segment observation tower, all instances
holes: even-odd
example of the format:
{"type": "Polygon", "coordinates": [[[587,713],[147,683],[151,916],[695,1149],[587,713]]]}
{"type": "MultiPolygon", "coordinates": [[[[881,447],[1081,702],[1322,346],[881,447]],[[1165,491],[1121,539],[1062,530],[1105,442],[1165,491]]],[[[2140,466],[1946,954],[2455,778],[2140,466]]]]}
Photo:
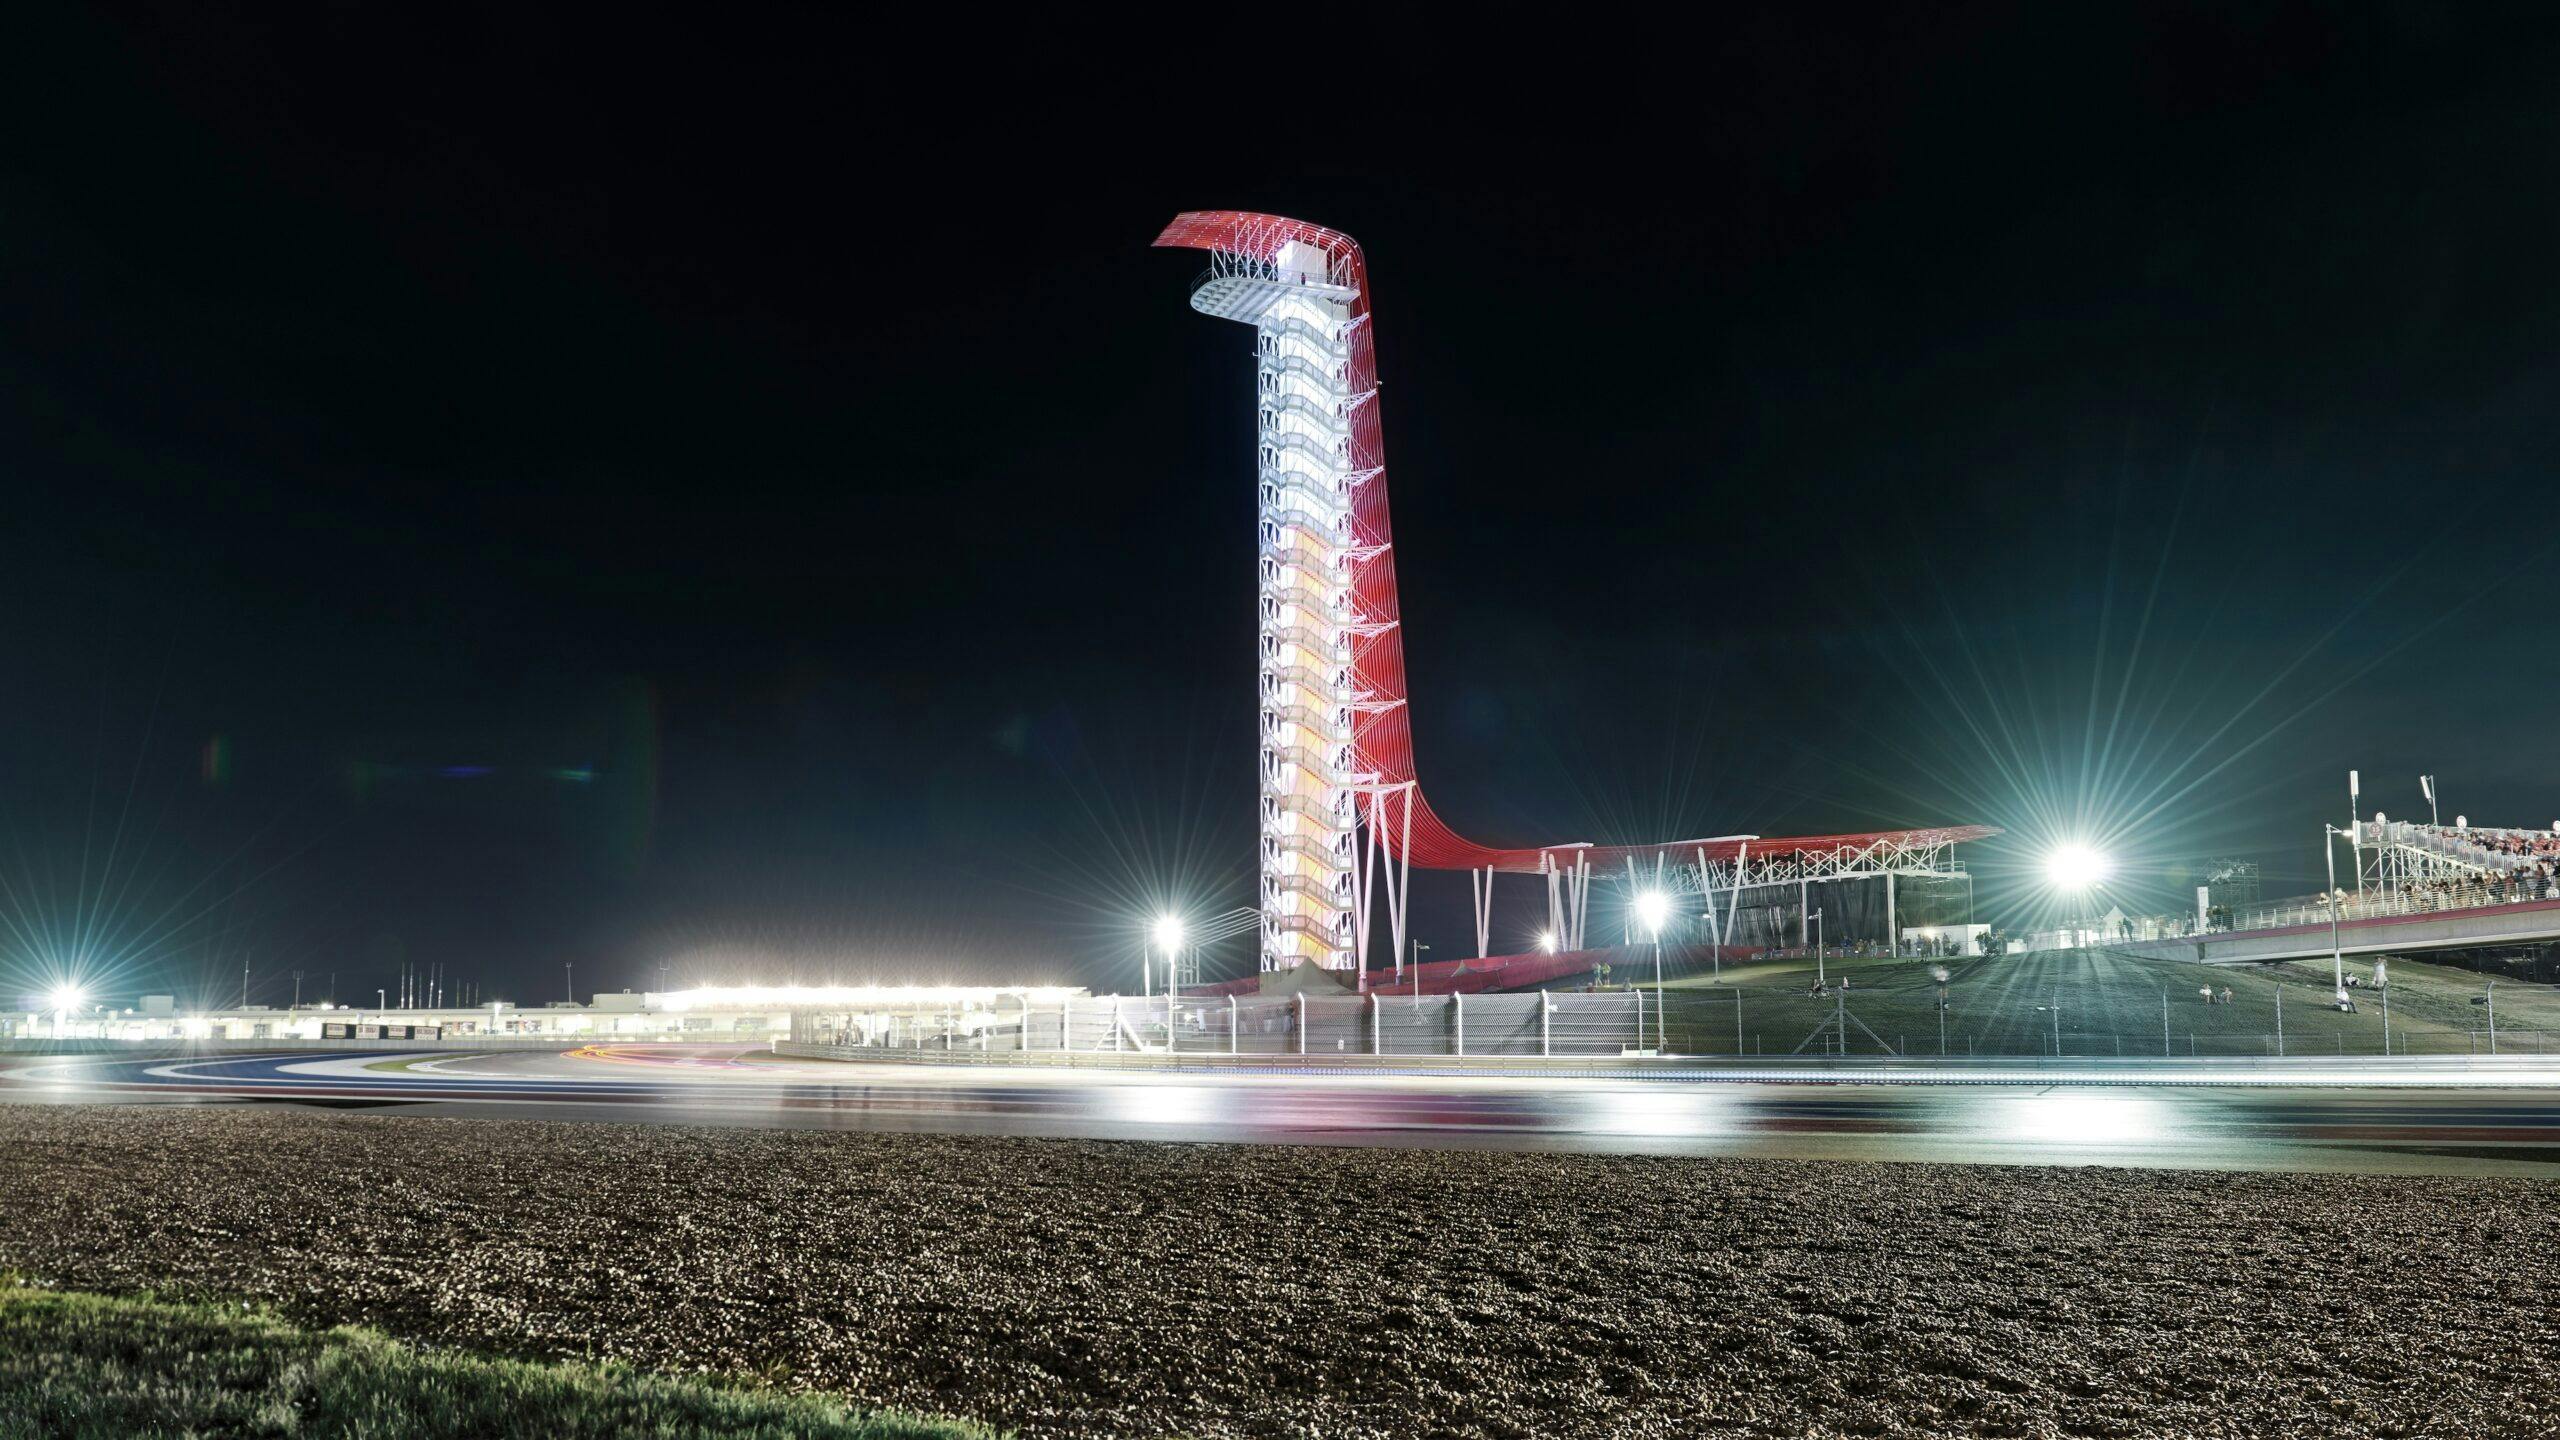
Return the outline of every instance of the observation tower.
{"type": "Polygon", "coordinates": [[[1882,880],[1886,936],[1895,936],[1895,878],[1963,879],[1949,857],[1955,844],[1998,833],[1978,826],[1777,839],[1742,834],[1631,845],[1486,846],[1461,836],[1436,817],[1416,781],[1365,259],[1351,237],[1304,221],[1253,212],[1203,211],[1177,215],[1154,244],[1206,251],[1209,263],[1189,295],[1192,309],[1253,328],[1257,411],[1260,963],[1265,972],[1311,964],[1331,970],[1361,970],[1382,894],[1393,957],[1404,957],[1412,869],[1468,870],[1475,896],[1476,956],[1488,956],[1496,872],[1541,876],[1549,948],[1582,949],[1592,882],[1624,866],[1631,897],[1638,884],[1695,892],[1708,931],[1729,938],[1742,908],[1793,891],[1799,927],[1816,883],[1882,880]]]}
{"type": "Polygon", "coordinates": [[[1201,313],[1253,326],[1257,361],[1260,950],[1266,972],[1309,963],[1336,970],[1357,966],[1362,913],[1358,805],[1378,779],[1362,762],[1355,741],[1360,716],[1386,704],[1358,681],[1356,647],[1394,628],[1395,618],[1362,605],[1354,570],[1383,556],[1385,544],[1363,542],[1355,514],[1358,497],[1380,474],[1374,384],[1356,247],[1347,238],[1278,217],[1193,213],[1177,219],[1156,243],[1208,248],[1212,265],[1192,289],[1191,305],[1201,313]]]}

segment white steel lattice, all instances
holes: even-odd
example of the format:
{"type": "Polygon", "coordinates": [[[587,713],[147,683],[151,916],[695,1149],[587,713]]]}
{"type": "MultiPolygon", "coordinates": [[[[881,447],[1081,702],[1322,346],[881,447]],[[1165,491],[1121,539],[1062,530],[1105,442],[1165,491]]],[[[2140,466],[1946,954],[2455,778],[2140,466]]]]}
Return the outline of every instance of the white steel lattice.
{"type": "Polygon", "coordinates": [[[1306,963],[1344,970],[1355,966],[1358,794],[1371,780],[1351,740],[1360,693],[1354,681],[1353,644],[1364,628],[1352,592],[1352,489],[1366,477],[1352,466],[1352,416],[1371,395],[1349,387],[1350,291],[1340,284],[1329,256],[1315,247],[1284,242],[1266,256],[1219,253],[1193,292],[1195,309],[1255,325],[1259,558],[1259,721],[1261,967],[1271,971],[1306,963]]]}

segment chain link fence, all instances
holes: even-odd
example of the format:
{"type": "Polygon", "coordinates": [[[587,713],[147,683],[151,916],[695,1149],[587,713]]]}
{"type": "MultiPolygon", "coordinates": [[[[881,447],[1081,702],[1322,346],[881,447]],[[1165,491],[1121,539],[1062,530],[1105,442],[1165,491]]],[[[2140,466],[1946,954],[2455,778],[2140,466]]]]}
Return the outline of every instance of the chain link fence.
{"type": "Polygon", "coordinates": [[[1805,988],[1740,986],[1668,991],[1653,1020],[1669,1053],[1698,1056],[1833,1056],[2126,1058],[2560,1054],[2560,1037],[2541,1024],[2501,1025],[2487,996],[2455,1004],[2436,994],[2418,999],[2395,1017],[2388,990],[2351,991],[2353,1009],[2340,1010],[2327,986],[2287,984],[2271,989],[2261,981],[2242,994],[2225,987],[2171,990],[2152,985],[2081,984],[2045,995],[1984,987],[1805,988]]]}
{"type": "Polygon", "coordinates": [[[1501,994],[1233,997],[1095,996],[1025,1006],[795,1015],[792,1039],[832,1046],[919,1051],[1346,1057],[1595,1057],[1650,1053],[1705,1057],[2019,1057],[2092,1058],[2560,1054],[2560,1035],[2528,1014],[2500,1024],[2497,995],[2410,994],[2394,1015],[2394,989],[2361,988],[2342,1011],[2324,977],[2260,976],[2188,989],[2165,988],[2154,979],[2084,977],[2048,990],[1987,965],[1954,983],[1905,982],[1879,985],[1642,987],[1501,994]]]}
{"type": "Polygon", "coordinates": [[[935,1051],[1371,1056],[1614,1056],[1643,1047],[1653,1027],[1639,1022],[1653,1002],[1637,991],[1594,993],[1233,997],[1098,996],[1012,1008],[804,1014],[794,1018],[793,1041],[848,1048],[935,1051]]]}

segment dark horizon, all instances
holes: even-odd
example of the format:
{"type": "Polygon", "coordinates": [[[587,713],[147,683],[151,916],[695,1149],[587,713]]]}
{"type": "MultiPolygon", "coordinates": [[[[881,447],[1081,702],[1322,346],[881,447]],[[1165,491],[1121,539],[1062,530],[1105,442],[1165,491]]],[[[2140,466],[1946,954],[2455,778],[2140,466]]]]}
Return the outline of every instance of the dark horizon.
{"type": "MultiPolygon", "coordinates": [[[[2014,832],[1976,857],[1990,916],[2034,914],[2031,856],[2055,838],[2104,835],[2131,866],[2122,899],[2166,910],[2204,858],[2258,859],[2272,896],[2320,884],[2319,831],[2361,769],[2366,813],[2423,814],[2418,773],[2475,823],[2544,826],[2560,816],[2541,628],[2560,576],[2545,470],[2560,420],[2554,38],[2526,12],[1971,12],[1848,32],[1769,14],[1633,68],[1507,33],[1475,64],[1420,36],[1373,36],[1368,93],[1306,143],[1276,143],[1206,34],[886,35],[853,18],[803,17],[703,36],[497,14],[424,20],[144,7],[58,19],[5,102],[25,143],[0,164],[0,465],[20,478],[8,541],[0,999],[78,960],[105,994],[174,988],[282,1003],[297,968],[365,996],[405,959],[517,998],[656,985],[662,964],[717,978],[1044,979],[1120,984],[1148,913],[1250,903],[1252,772],[1250,347],[1183,303],[1197,257],[1147,248],[1175,211],[1226,206],[1291,214],[1356,235],[1370,256],[1420,770],[1446,819],[1488,842],[1623,841],[1985,822],[2014,832]]],[[[1417,932],[1447,959],[1471,944],[1463,881],[1419,884],[1417,932]]]]}

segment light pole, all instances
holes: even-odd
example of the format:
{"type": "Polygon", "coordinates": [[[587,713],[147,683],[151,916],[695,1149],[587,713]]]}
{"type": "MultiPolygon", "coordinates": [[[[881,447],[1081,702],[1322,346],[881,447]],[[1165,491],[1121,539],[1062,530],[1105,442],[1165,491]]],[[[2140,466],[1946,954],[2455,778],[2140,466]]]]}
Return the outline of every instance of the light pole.
{"type": "Polygon", "coordinates": [[[1409,942],[1412,954],[1411,962],[1413,994],[1419,994],[1419,954],[1432,947],[1416,938],[1409,942]]]}
{"type": "Polygon", "coordinates": [[[1937,1009],[1939,1052],[1942,1057],[1946,1054],[1946,1017],[1948,1009],[1948,982],[1949,972],[1945,966],[1935,967],[1939,990],[1937,1009]]]}
{"type": "Polygon", "coordinates": [[[2357,892],[2361,900],[2364,888],[2361,859],[2361,825],[2359,809],[2360,779],[2358,772],[2352,769],[2349,774],[2349,784],[2351,807],[2350,839],[2355,849],[2355,871],[2357,882],[2357,892]]]}
{"type": "Polygon", "coordinates": [[[1823,910],[1818,908],[1810,912],[1810,917],[1817,961],[1817,974],[1818,984],[1827,988],[1824,959],[1824,947],[1822,935],[1823,910]]]}
{"type": "MultiPolygon", "coordinates": [[[[1167,969],[1168,1021],[1170,1026],[1170,1008],[1177,989],[1176,956],[1185,940],[1186,928],[1180,917],[1167,913],[1159,916],[1152,927],[1153,947],[1163,952],[1167,969]]],[[[1147,994],[1151,993],[1151,981],[1142,982],[1150,986],[1147,994]]]]}
{"type": "Polygon", "coordinates": [[[2327,870],[2328,888],[2326,896],[2329,903],[2332,936],[2333,982],[2336,1003],[2342,1010],[2346,1002],[2346,988],[2344,983],[2342,953],[2340,948],[2339,891],[2335,884],[2334,867],[2334,849],[2335,827],[2324,826],[2324,860],[2327,870]]]}
{"type": "Polygon", "coordinates": [[[1648,890],[1639,895],[1637,902],[1637,917],[1646,928],[1651,939],[1655,985],[1655,1012],[1657,1035],[1657,1051],[1667,1049],[1667,1030],[1663,1016],[1663,977],[1660,934],[1669,912],[1668,898],[1660,892],[1648,890]]]}

